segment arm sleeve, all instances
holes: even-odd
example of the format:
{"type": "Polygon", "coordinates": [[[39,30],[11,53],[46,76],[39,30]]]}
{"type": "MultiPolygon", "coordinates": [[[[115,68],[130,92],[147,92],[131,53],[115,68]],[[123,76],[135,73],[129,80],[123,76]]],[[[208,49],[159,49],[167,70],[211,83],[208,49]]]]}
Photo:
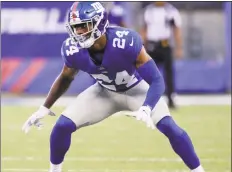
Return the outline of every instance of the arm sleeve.
{"type": "Polygon", "coordinates": [[[148,106],[152,109],[153,109],[164,92],[165,88],[165,86],[163,78],[158,69],[154,61],[151,59],[146,63],[137,69],[137,70],[140,75],[150,86],[147,93],[146,98],[143,104],[143,106],[148,106]]]}

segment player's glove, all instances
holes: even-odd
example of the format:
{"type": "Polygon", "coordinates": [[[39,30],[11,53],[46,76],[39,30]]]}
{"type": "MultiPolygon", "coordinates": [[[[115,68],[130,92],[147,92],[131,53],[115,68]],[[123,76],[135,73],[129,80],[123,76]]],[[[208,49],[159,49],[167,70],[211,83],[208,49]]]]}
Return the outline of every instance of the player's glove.
{"type": "Polygon", "coordinates": [[[22,128],[22,130],[26,133],[28,133],[32,125],[37,126],[35,127],[41,128],[42,126],[41,119],[45,117],[47,115],[55,116],[55,114],[49,109],[44,106],[40,106],[40,108],[30,116],[24,124],[22,128]]]}
{"type": "Polygon", "coordinates": [[[131,116],[137,118],[135,119],[140,120],[146,123],[147,127],[154,129],[155,129],[155,127],[153,121],[151,117],[151,108],[148,106],[141,106],[139,110],[131,113],[129,114],[127,114],[127,116],[131,116]]]}
{"type": "Polygon", "coordinates": [[[146,123],[147,127],[154,129],[155,129],[155,127],[151,117],[151,108],[148,106],[141,106],[139,110],[137,111],[136,118],[138,120],[140,120],[146,123]]]}

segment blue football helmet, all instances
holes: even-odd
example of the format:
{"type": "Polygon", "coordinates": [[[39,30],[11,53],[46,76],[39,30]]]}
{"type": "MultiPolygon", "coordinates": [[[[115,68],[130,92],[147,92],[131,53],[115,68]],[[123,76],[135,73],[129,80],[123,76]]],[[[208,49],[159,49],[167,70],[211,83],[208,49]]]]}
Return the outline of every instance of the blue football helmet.
{"type": "Polygon", "coordinates": [[[96,40],[102,36],[106,31],[106,29],[109,25],[108,18],[106,10],[100,2],[88,2],[84,1],[82,2],[74,2],[71,8],[70,9],[68,17],[68,22],[66,25],[67,30],[72,40],[78,44],[76,45],[80,48],[88,48],[92,46],[96,40]],[[88,31],[82,34],[80,34],[76,33],[76,29],[74,28],[78,27],[79,26],[87,27],[88,31]]]}

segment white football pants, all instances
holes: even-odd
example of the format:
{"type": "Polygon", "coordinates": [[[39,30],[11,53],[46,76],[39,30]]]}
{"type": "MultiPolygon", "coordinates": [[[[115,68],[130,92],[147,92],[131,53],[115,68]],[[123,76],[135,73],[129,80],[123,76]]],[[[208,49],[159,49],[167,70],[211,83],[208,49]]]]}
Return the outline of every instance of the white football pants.
{"type": "MultiPolygon", "coordinates": [[[[83,92],[79,94],[73,102],[64,110],[62,114],[72,120],[76,124],[77,128],[79,128],[97,123],[103,120],[117,112],[126,110],[127,111],[137,111],[141,107],[144,102],[149,86],[143,79],[141,82],[129,90],[125,92],[121,93],[110,91],[103,87],[97,83],[91,86],[83,92]]],[[[170,116],[169,109],[162,96],[154,108],[152,112],[152,117],[154,124],[157,124],[162,118],[166,116],[170,116]]]]}

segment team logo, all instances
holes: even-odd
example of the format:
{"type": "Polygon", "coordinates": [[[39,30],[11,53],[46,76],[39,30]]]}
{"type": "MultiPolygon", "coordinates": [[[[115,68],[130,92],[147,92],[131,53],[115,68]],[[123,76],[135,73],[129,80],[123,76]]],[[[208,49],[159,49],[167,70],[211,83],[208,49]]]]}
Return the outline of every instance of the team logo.
{"type": "Polygon", "coordinates": [[[70,19],[80,18],[79,17],[79,12],[77,11],[73,11],[71,12],[70,13],[70,19]]]}
{"type": "Polygon", "coordinates": [[[74,11],[70,12],[70,22],[73,22],[80,21],[79,14],[79,12],[77,11],[74,11]]]}
{"type": "Polygon", "coordinates": [[[95,2],[90,5],[97,11],[97,13],[105,11],[104,10],[104,8],[100,2],[95,2]]]}

